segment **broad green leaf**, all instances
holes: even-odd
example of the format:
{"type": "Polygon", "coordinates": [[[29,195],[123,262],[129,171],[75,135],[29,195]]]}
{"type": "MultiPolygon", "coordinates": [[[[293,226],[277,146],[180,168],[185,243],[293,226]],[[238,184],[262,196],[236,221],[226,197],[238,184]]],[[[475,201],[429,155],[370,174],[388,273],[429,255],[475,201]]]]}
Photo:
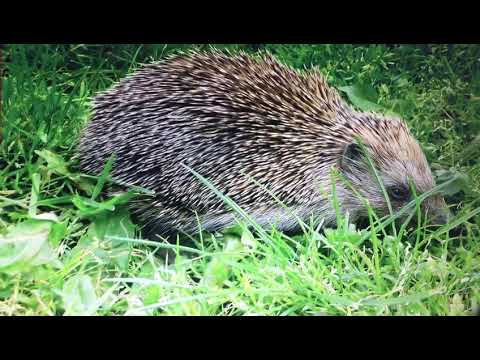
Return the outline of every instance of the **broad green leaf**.
{"type": "Polygon", "coordinates": [[[72,179],[80,189],[86,193],[87,195],[91,195],[93,192],[95,186],[90,182],[87,179],[83,178],[79,175],[75,175],[72,179]]]}
{"type": "Polygon", "coordinates": [[[456,194],[462,191],[467,194],[470,192],[471,188],[469,179],[467,175],[453,170],[438,170],[434,172],[438,184],[441,184],[445,182],[449,181],[453,179],[447,186],[443,188],[442,193],[447,196],[451,196],[456,194]]]}
{"type": "Polygon", "coordinates": [[[69,176],[70,174],[67,165],[65,161],[61,156],[54,153],[48,150],[35,150],[35,153],[45,160],[46,160],[48,168],[55,173],[65,176],[69,176]]]}
{"type": "Polygon", "coordinates": [[[61,265],[48,241],[49,236],[54,223],[48,220],[35,219],[31,219],[18,224],[14,227],[5,235],[0,237],[0,271],[9,272],[17,272],[26,271],[30,268],[38,265],[49,264],[56,266],[61,265]]]}
{"type": "Polygon", "coordinates": [[[143,304],[145,305],[149,305],[157,303],[160,299],[163,293],[161,286],[157,285],[152,285],[146,287],[143,292],[143,304]]]}
{"type": "Polygon", "coordinates": [[[328,228],[324,230],[324,235],[320,235],[320,239],[329,244],[334,245],[345,243],[350,243],[358,246],[364,241],[362,232],[357,230],[353,224],[348,224],[348,227],[334,228],[328,228]]]}
{"type": "Polygon", "coordinates": [[[69,316],[88,316],[95,315],[98,308],[99,304],[91,278],[86,275],[76,275],[65,282],[62,291],[62,298],[65,311],[64,315],[69,316]]]}
{"type": "MultiPolygon", "coordinates": [[[[135,291],[140,291],[143,302],[146,306],[158,302],[163,293],[160,285],[155,284],[147,286],[135,283],[131,288],[135,291]]],[[[153,279],[155,275],[155,268],[151,262],[146,262],[142,267],[138,277],[141,278],[153,279]]]]}
{"type": "Polygon", "coordinates": [[[52,226],[48,239],[49,243],[54,247],[56,247],[60,245],[60,243],[65,237],[67,233],[67,227],[65,223],[56,223],[52,226]]]}
{"type": "Polygon", "coordinates": [[[242,233],[241,238],[241,242],[245,247],[250,249],[255,250],[257,246],[257,242],[254,237],[252,233],[247,229],[245,229],[242,233]]]}
{"type": "Polygon", "coordinates": [[[407,113],[411,111],[415,108],[415,102],[411,99],[394,99],[389,102],[391,106],[392,110],[392,111],[388,112],[396,115],[398,114],[403,114],[407,113]]]}
{"type": "Polygon", "coordinates": [[[363,111],[371,111],[375,112],[386,111],[383,107],[375,103],[377,96],[373,87],[369,86],[351,85],[353,86],[349,86],[339,87],[339,90],[345,92],[347,96],[354,106],[358,108],[363,111]]]}
{"type": "Polygon", "coordinates": [[[208,284],[218,286],[222,286],[229,276],[231,271],[232,263],[238,261],[247,254],[245,253],[242,254],[242,250],[246,250],[245,246],[237,236],[231,235],[227,235],[224,239],[224,247],[223,252],[214,256],[207,266],[204,275],[204,281],[208,284]]]}
{"type": "Polygon", "coordinates": [[[97,202],[93,200],[79,196],[78,195],[73,198],[72,203],[78,208],[80,216],[85,217],[96,215],[106,211],[112,211],[116,209],[113,205],[106,202],[97,202]]]}
{"type": "Polygon", "coordinates": [[[45,149],[40,151],[35,149],[36,154],[47,162],[47,168],[56,174],[67,177],[77,185],[80,189],[84,191],[89,195],[93,194],[95,186],[90,182],[87,179],[83,178],[81,174],[75,173],[70,172],[68,168],[68,164],[63,157],[59,155],[48,150],[45,149]]]}
{"type": "Polygon", "coordinates": [[[133,238],[135,234],[135,226],[131,221],[128,212],[124,209],[120,209],[112,213],[105,213],[98,215],[90,226],[86,234],[79,241],[79,246],[89,246],[93,244],[97,249],[94,254],[108,262],[112,262],[119,266],[122,270],[127,270],[132,244],[129,242],[112,239],[109,237],[129,238],[133,238]]]}
{"type": "Polygon", "coordinates": [[[221,286],[228,279],[229,273],[229,267],[224,258],[220,255],[215,257],[211,260],[207,266],[205,271],[203,280],[206,284],[210,285],[221,286]]]}
{"type": "Polygon", "coordinates": [[[118,194],[111,198],[102,202],[98,202],[90,199],[79,196],[75,196],[72,201],[79,210],[79,215],[83,217],[88,217],[97,216],[103,213],[110,213],[114,211],[117,205],[126,204],[135,194],[128,192],[124,193],[118,194]]]}
{"type": "Polygon", "coordinates": [[[13,282],[8,282],[4,281],[6,282],[0,282],[0,300],[2,300],[6,299],[12,295],[14,291],[14,284],[11,283],[13,282]]]}

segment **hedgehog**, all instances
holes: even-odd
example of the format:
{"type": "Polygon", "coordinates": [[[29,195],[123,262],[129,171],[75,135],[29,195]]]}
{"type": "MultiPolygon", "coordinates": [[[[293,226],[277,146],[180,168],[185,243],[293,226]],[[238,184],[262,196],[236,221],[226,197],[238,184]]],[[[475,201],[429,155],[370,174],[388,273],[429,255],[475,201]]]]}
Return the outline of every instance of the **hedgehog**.
{"type": "MultiPolygon", "coordinates": [[[[269,53],[251,55],[241,52],[235,54],[215,50],[176,54],[158,62],[146,64],[94,98],[92,116],[81,136],[78,151],[82,171],[96,175],[100,173],[110,157],[115,154],[115,161],[110,176],[124,186],[136,186],[151,190],[152,194],[130,201],[130,209],[145,231],[156,236],[167,236],[180,233],[214,232],[233,226],[238,219],[237,213],[198,178],[197,173],[232,200],[262,227],[274,226],[281,231],[297,232],[301,222],[314,218],[321,219],[325,225],[336,223],[336,214],[331,197],[333,180],[341,213],[347,213],[351,222],[358,222],[367,215],[365,199],[377,214],[388,215],[390,210],[397,211],[412,199],[412,183],[418,196],[435,188],[435,182],[423,151],[401,118],[359,111],[346,103],[334,88],[330,87],[318,68],[297,70],[282,63],[269,53]],[[367,160],[369,156],[377,170],[378,178],[372,171],[367,160]],[[334,167],[343,180],[330,176],[334,167]],[[385,189],[390,199],[390,209],[385,194],[385,189]]],[[[422,202],[422,209],[435,224],[445,223],[449,213],[442,195],[432,195],[422,202]]]]}

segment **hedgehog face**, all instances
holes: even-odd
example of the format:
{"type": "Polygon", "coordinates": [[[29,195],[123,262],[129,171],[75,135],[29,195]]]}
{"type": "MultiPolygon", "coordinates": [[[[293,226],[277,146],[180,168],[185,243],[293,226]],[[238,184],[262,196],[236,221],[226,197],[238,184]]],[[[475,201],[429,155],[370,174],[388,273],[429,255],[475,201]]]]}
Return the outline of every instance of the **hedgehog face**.
{"type": "MultiPolygon", "coordinates": [[[[397,211],[413,200],[412,185],[417,195],[430,191],[435,187],[435,182],[424,154],[420,146],[407,129],[403,122],[397,119],[386,119],[382,118],[377,120],[374,128],[367,126],[356,134],[364,144],[373,165],[377,171],[390,200],[393,210],[397,211]]],[[[367,199],[379,215],[387,215],[389,211],[387,201],[369,162],[362,149],[356,142],[352,140],[343,150],[340,162],[340,167],[343,173],[360,194],[367,199]]],[[[433,195],[422,202],[422,209],[432,223],[439,224],[446,222],[449,216],[449,212],[443,198],[439,195],[433,195]]],[[[354,193],[344,189],[343,200],[346,208],[357,210],[356,218],[366,214],[366,210],[354,193]]]]}

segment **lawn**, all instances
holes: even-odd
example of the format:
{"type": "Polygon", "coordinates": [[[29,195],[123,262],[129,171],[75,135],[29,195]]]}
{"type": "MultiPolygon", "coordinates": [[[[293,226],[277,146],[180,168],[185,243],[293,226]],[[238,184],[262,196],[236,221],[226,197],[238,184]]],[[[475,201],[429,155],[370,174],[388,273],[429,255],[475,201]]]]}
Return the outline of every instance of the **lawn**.
{"type": "Polygon", "coordinates": [[[480,310],[480,45],[255,45],[215,45],[233,51],[241,49],[250,53],[268,50],[281,61],[299,69],[318,66],[330,83],[341,90],[341,95],[358,109],[397,113],[404,118],[422,145],[439,184],[449,182],[442,190],[456,217],[440,229],[431,229],[425,226],[392,228],[392,219],[370,219],[370,223],[357,228],[340,216],[337,229],[325,229],[307,225],[303,233],[288,236],[274,229],[251,229],[247,214],[238,226],[217,234],[206,234],[173,242],[144,240],[124,205],[132,195],[128,192],[110,197],[102,191],[109,181],[107,173],[97,178],[79,172],[74,154],[77,139],[89,116],[92,96],[110,86],[143,63],[161,59],[172,52],[193,47],[188,45],[7,45],[3,51],[3,71],[0,144],[0,315],[471,315],[480,310]],[[455,237],[448,231],[460,224],[464,231],[455,237]]]}

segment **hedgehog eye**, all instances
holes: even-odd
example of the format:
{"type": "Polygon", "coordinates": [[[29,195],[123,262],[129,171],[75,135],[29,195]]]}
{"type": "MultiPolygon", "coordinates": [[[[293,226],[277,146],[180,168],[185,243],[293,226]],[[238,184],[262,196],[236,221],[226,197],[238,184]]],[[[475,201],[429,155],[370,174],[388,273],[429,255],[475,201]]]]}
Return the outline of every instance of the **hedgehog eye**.
{"type": "Polygon", "coordinates": [[[388,189],[389,196],[395,200],[399,201],[403,201],[408,200],[408,199],[410,195],[408,189],[398,186],[393,186],[388,189]]]}

